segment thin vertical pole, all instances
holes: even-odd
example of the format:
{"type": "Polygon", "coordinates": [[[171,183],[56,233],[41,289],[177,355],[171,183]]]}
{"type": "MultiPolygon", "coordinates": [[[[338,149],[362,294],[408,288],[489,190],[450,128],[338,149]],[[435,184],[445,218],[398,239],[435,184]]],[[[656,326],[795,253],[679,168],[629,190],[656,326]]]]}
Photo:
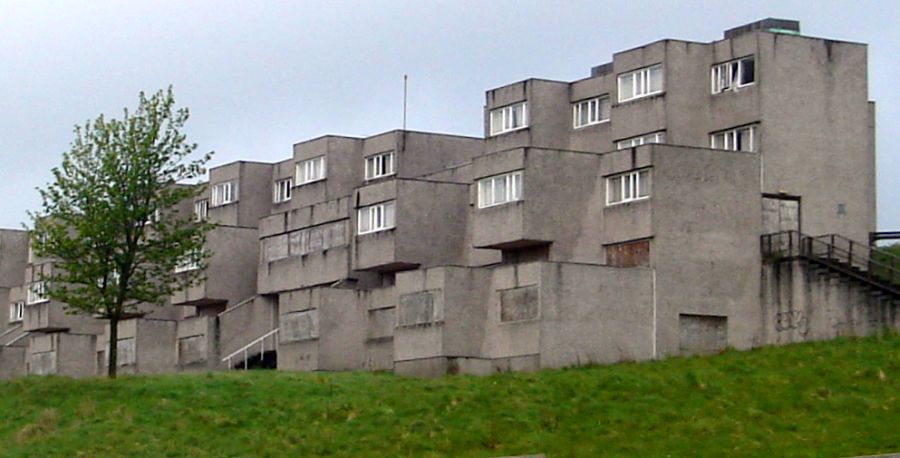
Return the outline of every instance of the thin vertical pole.
{"type": "Polygon", "coordinates": [[[408,75],[404,74],[403,98],[403,130],[406,130],[407,122],[407,89],[408,75]]]}

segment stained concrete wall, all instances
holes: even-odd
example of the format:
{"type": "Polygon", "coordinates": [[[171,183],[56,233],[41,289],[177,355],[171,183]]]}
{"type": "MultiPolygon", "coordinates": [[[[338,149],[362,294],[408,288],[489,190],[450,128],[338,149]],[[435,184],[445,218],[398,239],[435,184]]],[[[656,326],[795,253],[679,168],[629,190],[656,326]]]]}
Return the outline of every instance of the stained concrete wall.
{"type": "Polygon", "coordinates": [[[178,305],[186,305],[235,304],[256,294],[256,271],[259,260],[259,243],[257,230],[252,228],[219,225],[213,228],[207,235],[206,249],[212,253],[206,262],[207,266],[202,275],[202,280],[197,284],[172,295],[171,302],[178,305]]]}
{"type": "Polygon", "coordinates": [[[198,316],[177,321],[176,329],[176,340],[175,344],[176,362],[179,371],[215,370],[221,368],[220,353],[217,346],[219,330],[215,316],[198,316]]]}
{"type": "Polygon", "coordinates": [[[887,329],[900,330],[900,301],[885,296],[873,295],[867,287],[856,281],[847,279],[813,266],[806,261],[794,260],[762,264],[761,272],[761,315],[758,323],[761,333],[760,344],[787,344],[807,341],[831,339],[840,336],[865,336],[887,329]]]}
{"type": "Polygon", "coordinates": [[[435,376],[450,372],[486,374],[498,371],[523,370],[652,358],[654,329],[652,270],[643,268],[631,269],[572,263],[533,262],[484,268],[442,267],[400,273],[397,278],[398,302],[394,342],[395,370],[404,375],[435,376]]]}
{"type": "Polygon", "coordinates": [[[90,335],[63,333],[52,333],[48,334],[32,334],[26,353],[26,366],[28,374],[43,375],[61,375],[73,377],[87,377],[95,374],[95,357],[96,335],[90,335]]]}
{"type": "MultiPolygon", "coordinates": [[[[117,372],[121,374],[141,374],[170,373],[176,371],[176,334],[177,322],[173,320],[165,320],[141,318],[136,318],[120,321],[118,330],[117,372]]],[[[96,370],[98,375],[104,375],[108,369],[108,358],[109,326],[107,325],[104,334],[97,336],[95,351],[96,357],[96,370]]]]}
{"type": "Polygon", "coordinates": [[[367,317],[366,305],[360,299],[360,291],[325,287],[315,287],[284,294],[279,299],[279,369],[311,371],[318,370],[362,370],[366,363],[367,317]]]}

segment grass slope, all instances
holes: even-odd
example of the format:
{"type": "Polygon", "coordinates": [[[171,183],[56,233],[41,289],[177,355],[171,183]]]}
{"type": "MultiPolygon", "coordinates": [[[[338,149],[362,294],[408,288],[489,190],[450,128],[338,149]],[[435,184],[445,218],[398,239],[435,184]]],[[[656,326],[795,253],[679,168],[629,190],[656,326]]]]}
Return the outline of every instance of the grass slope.
{"type": "Polygon", "coordinates": [[[543,452],[551,456],[844,456],[900,451],[900,335],[890,335],[878,338],[849,339],[692,358],[674,358],[657,362],[483,377],[452,376],[434,380],[418,380],[386,374],[358,373],[311,374],[275,372],[224,373],[80,380],[60,378],[26,378],[0,384],[0,456],[494,456],[543,452]]]}

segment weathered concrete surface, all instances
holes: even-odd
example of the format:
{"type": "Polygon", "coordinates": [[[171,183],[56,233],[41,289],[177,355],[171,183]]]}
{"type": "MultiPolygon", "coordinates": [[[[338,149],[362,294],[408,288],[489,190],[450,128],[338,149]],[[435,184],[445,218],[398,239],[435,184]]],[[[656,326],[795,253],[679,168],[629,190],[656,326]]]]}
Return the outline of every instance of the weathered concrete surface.
{"type": "Polygon", "coordinates": [[[761,319],[761,344],[784,344],[816,340],[832,339],[838,336],[863,336],[879,332],[885,329],[900,330],[900,301],[886,297],[872,295],[866,286],[813,267],[806,261],[796,261],[763,264],[761,275],[762,288],[761,319]]]}

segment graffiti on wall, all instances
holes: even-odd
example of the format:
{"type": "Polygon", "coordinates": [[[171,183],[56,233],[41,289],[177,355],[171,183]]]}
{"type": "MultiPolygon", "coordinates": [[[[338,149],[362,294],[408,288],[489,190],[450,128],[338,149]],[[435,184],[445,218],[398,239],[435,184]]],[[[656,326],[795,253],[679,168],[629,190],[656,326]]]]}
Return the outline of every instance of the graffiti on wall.
{"type": "Polygon", "coordinates": [[[787,311],[785,312],[780,312],[775,314],[775,328],[777,332],[797,331],[802,335],[806,335],[808,331],[808,321],[803,311],[787,311]]]}

